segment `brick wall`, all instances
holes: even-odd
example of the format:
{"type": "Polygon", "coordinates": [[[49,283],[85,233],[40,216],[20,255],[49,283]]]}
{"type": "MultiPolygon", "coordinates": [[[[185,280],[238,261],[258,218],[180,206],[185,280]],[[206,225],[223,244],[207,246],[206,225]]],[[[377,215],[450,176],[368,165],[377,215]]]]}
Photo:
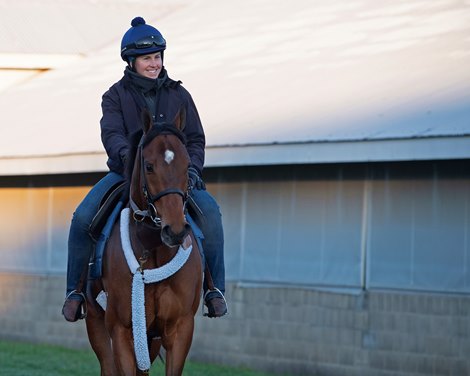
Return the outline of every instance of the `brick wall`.
{"type": "MultiPolygon", "coordinates": [[[[254,368],[271,372],[295,375],[352,376],[470,375],[470,301],[469,297],[418,293],[372,292],[353,294],[290,288],[260,288],[229,285],[228,295],[230,314],[222,319],[210,319],[197,315],[195,335],[190,355],[192,359],[254,368]]],[[[31,276],[3,273],[0,277],[0,338],[52,343],[78,348],[89,347],[83,322],[72,324],[65,322],[60,313],[64,292],[64,277],[31,276]]]]}

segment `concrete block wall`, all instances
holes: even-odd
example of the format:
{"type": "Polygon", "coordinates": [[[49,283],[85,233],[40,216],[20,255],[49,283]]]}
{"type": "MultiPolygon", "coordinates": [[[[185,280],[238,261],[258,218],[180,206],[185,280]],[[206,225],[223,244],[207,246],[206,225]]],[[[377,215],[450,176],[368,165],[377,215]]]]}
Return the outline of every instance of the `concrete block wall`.
{"type": "Polygon", "coordinates": [[[190,355],[200,360],[252,367],[274,373],[297,375],[340,376],[393,376],[441,375],[464,376],[470,375],[470,297],[462,295],[373,291],[354,294],[291,288],[259,288],[231,285],[228,292],[230,315],[220,320],[197,319],[197,333],[190,355]]]}
{"type": "MultiPolygon", "coordinates": [[[[276,374],[332,376],[425,376],[436,375],[465,376],[470,374],[470,299],[466,296],[435,294],[373,291],[355,294],[292,288],[264,287],[252,287],[229,284],[227,294],[231,314],[221,319],[209,319],[197,314],[195,334],[190,359],[254,368],[276,374]]],[[[60,276],[27,276],[19,274],[0,273],[0,338],[65,345],[74,348],[89,348],[84,322],[71,324],[64,321],[60,313],[64,295],[64,278],[60,276]]]]}
{"type": "Polygon", "coordinates": [[[0,338],[39,343],[55,344],[73,348],[83,348],[89,346],[84,322],[70,324],[65,321],[61,314],[61,310],[65,293],[65,278],[61,277],[0,273],[0,338]]]}

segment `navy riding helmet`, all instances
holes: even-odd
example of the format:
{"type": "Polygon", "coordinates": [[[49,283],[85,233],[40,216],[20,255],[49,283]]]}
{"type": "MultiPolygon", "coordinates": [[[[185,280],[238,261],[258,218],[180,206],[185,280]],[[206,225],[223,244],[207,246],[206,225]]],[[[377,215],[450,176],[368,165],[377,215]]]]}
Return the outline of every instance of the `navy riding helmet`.
{"type": "Polygon", "coordinates": [[[129,58],[161,51],[163,52],[166,48],[166,42],[161,33],[155,28],[147,24],[142,17],[135,17],[131,23],[131,27],[124,35],[121,42],[121,58],[128,63],[129,58]]]}

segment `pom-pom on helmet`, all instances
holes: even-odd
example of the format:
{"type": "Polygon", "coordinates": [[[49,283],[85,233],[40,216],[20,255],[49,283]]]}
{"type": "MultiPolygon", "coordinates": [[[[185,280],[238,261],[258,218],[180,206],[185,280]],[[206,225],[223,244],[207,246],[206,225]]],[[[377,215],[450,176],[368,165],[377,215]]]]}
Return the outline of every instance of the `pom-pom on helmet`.
{"type": "Polygon", "coordinates": [[[132,20],[131,25],[132,26],[124,35],[121,42],[121,57],[124,61],[128,61],[128,58],[166,50],[166,42],[161,33],[155,28],[147,24],[142,17],[137,17],[132,20]]]}

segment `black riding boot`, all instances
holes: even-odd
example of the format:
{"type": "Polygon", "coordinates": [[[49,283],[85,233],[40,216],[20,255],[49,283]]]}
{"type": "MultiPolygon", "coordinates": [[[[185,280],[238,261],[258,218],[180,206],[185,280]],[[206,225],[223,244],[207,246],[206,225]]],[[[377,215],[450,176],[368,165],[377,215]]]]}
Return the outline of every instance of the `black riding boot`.
{"type": "Polygon", "coordinates": [[[62,313],[67,321],[74,322],[86,316],[86,300],[85,296],[88,265],[93,248],[93,242],[88,233],[88,228],[85,232],[74,214],[70,229],[68,245],[67,285],[66,298],[62,309],[62,313]]]}

